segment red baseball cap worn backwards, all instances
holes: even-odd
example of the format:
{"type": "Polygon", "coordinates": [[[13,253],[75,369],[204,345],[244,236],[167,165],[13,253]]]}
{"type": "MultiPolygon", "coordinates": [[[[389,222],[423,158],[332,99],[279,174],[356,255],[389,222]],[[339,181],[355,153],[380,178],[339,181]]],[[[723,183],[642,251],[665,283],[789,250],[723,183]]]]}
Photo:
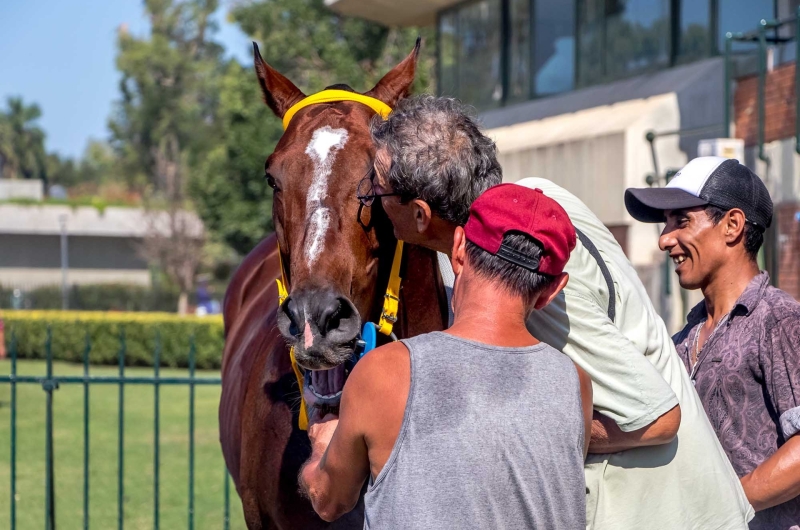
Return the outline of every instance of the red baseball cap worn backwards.
{"type": "Polygon", "coordinates": [[[567,213],[557,202],[545,195],[541,189],[531,189],[520,185],[507,183],[491,187],[477,199],[470,208],[470,217],[464,229],[467,239],[484,250],[505,260],[532,271],[555,276],[562,273],[572,251],[576,245],[576,231],[567,213]],[[534,239],[543,247],[540,259],[534,259],[502,244],[503,236],[509,232],[517,232],[525,234],[534,239]]]}

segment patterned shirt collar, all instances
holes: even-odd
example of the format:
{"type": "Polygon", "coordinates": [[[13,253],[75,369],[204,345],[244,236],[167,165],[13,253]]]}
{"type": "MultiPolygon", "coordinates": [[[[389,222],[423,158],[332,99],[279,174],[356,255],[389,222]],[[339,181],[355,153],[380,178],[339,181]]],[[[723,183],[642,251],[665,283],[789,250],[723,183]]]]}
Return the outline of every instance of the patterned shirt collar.
{"type": "MultiPolygon", "coordinates": [[[[764,295],[766,289],[769,285],[769,274],[765,271],[760,271],[750,282],[737,300],[731,312],[730,320],[739,315],[750,315],[764,295]]],[[[705,320],[707,315],[705,300],[703,300],[694,307],[689,313],[687,317],[687,323],[693,327],[705,320]]]]}

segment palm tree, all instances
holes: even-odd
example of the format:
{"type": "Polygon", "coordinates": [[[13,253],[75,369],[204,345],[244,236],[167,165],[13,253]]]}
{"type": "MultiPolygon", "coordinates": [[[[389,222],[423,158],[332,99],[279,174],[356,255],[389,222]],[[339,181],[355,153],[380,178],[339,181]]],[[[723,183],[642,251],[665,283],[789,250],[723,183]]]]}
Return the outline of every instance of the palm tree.
{"type": "Polygon", "coordinates": [[[26,105],[20,97],[12,97],[7,99],[7,111],[0,111],[0,175],[6,178],[35,178],[46,179],[46,155],[44,146],[45,132],[34,123],[41,115],[41,110],[37,104],[26,105]]]}

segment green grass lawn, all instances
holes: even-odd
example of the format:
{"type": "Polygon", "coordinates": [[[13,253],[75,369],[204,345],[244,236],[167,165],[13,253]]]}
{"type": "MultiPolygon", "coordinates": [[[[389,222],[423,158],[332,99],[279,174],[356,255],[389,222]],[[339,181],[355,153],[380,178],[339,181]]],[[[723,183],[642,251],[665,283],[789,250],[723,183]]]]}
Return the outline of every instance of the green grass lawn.
{"type": "MultiPolygon", "coordinates": [[[[131,529],[153,529],[153,440],[154,391],[152,385],[125,385],[125,435],[124,490],[125,527],[131,529]]],[[[39,384],[18,384],[17,389],[17,529],[39,529],[44,526],[45,478],[45,393],[39,384]]],[[[83,505],[83,385],[67,384],[54,392],[54,439],[57,527],[63,529],[82,529],[83,505]]],[[[188,386],[161,386],[160,393],[160,527],[169,530],[188,527],[188,386]]],[[[117,495],[118,387],[112,384],[90,386],[90,528],[111,529],[117,526],[117,495]]],[[[217,411],[220,387],[214,386],[196,386],[195,477],[195,529],[218,529],[223,527],[225,470],[218,439],[217,411]]],[[[0,384],[0,528],[9,528],[10,488],[10,384],[0,384]]],[[[230,529],[245,529],[239,499],[231,482],[230,529]]],[[[44,375],[46,365],[40,361],[18,361],[19,375],[44,375]]],[[[58,362],[53,365],[55,375],[82,375],[82,366],[58,362]]],[[[91,375],[117,375],[117,369],[108,367],[91,367],[91,375]]],[[[150,376],[153,369],[128,368],[125,375],[150,376]]],[[[188,376],[187,370],[161,370],[161,376],[188,376]]],[[[10,361],[0,361],[0,374],[10,374],[10,361]]],[[[219,372],[198,372],[198,377],[217,376],[219,372]]]]}

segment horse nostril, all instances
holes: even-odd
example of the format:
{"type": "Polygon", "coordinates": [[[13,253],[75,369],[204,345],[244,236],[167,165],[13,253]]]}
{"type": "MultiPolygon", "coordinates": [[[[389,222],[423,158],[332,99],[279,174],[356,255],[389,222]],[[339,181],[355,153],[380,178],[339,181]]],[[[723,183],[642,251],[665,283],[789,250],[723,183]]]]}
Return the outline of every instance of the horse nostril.
{"type": "Polygon", "coordinates": [[[289,333],[294,336],[300,335],[302,329],[303,319],[299,310],[297,302],[290,296],[289,296],[284,303],[283,307],[283,311],[289,320],[289,333]]]}
{"type": "Polygon", "coordinates": [[[321,312],[318,321],[317,319],[318,328],[323,335],[327,335],[331,333],[340,333],[345,336],[350,335],[352,325],[354,318],[356,321],[356,335],[358,328],[358,322],[360,322],[360,318],[351,302],[347,298],[341,297],[336,297],[329,301],[321,312]]]}

